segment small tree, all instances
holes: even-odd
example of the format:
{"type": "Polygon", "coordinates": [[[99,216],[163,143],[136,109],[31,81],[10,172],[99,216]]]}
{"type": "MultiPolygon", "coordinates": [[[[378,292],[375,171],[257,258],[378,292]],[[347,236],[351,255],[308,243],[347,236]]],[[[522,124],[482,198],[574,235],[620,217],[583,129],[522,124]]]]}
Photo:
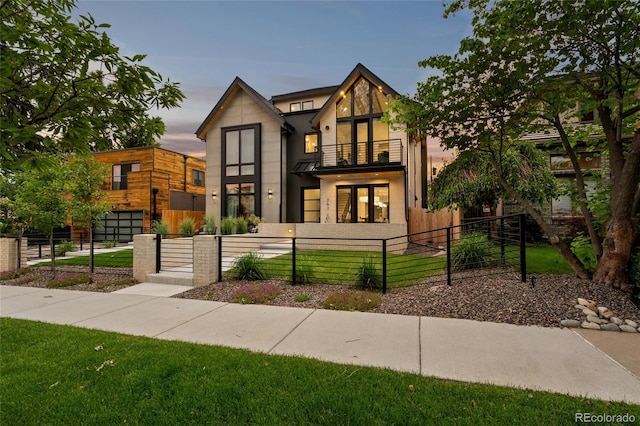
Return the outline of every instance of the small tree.
{"type": "Polygon", "coordinates": [[[68,200],[64,193],[64,186],[69,174],[69,167],[65,161],[58,159],[55,167],[47,167],[43,169],[33,169],[17,174],[16,179],[17,188],[14,200],[14,213],[25,222],[28,227],[49,236],[49,243],[51,250],[51,270],[55,277],[54,229],[65,226],[68,216],[68,200]]]}
{"type": "Polygon", "coordinates": [[[80,155],[73,158],[70,167],[71,172],[65,186],[66,191],[70,194],[70,211],[74,225],[89,229],[90,257],[90,280],[93,281],[93,229],[97,226],[108,211],[107,192],[102,189],[102,184],[108,173],[106,166],[95,159],[90,155],[80,155]]]}

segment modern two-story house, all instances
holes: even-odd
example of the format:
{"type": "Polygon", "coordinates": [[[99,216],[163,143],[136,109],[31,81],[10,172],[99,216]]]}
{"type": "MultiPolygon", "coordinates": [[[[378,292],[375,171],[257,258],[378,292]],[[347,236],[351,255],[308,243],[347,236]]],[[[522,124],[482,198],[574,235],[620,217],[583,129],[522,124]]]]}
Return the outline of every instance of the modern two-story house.
{"type": "Polygon", "coordinates": [[[207,144],[207,213],[214,213],[219,217],[257,215],[272,223],[370,224],[391,225],[406,231],[410,207],[422,208],[426,190],[426,141],[407,134],[404,128],[393,129],[381,119],[389,104],[398,93],[363,65],[358,64],[341,84],[273,96],[268,100],[239,78],[235,79],[197,130],[196,135],[207,144]]]}

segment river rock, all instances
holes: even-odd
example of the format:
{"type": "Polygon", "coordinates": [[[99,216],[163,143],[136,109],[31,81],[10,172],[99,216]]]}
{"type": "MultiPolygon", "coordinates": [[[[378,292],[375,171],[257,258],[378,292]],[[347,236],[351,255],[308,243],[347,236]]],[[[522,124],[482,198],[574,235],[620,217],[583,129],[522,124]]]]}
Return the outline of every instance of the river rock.
{"type": "Polygon", "coordinates": [[[622,325],[623,323],[623,322],[620,318],[613,316],[615,317],[610,318],[610,321],[615,324],[618,325],[622,325]]]}
{"type": "Polygon", "coordinates": [[[572,328],[579,328],[580,326],[580,322],[576,320],[570,319],[565,319],[560,321],[560,325],[563,327],[572,328]]]}
{"type": "Polygon", "coordinates": [[[592,315],[588,315],[587,317],[587,321],[593,323],[600,324],[607,323],[608,321],[601,319],[596,316],[592,315]]]}
{"type": "Polygon", "coordinates": [[[600,325],[597,324],[592,322],[585,321],[581,323],[581,328],[587,329],[600,330],[600,325]]]}
{"type": "Polygon", "coordinates": [[[587,309],[589,309],[594,312],[598,312],[598,307],[596,303],[592,301],[589,301],[589,302],[586,306],[587,309]]]}
{"type": "Polygon", "coordinates": [[[577,300],[579,305],[585,306],[589,303],[588,300],[582,298],[578,298],[577,300]]]}
{"type": "Polygon", "coordinates": [[[588,308],[585,308],[582,313],[588,316],[597,316],[597,313],[594,311],[588,308]]]}
{"type": "Polygon", "coordinates": [[[602,318],[610,320],[611,319],[616,316],[615,315],[612,311],[607,310],[607,311],[602,314],[602,318]]]}
{"type": "Polygon", "coordinates": [[[621,331],[626,332],[633,333],[637,333],[637,332],[636,328],[633,327],[626,324],[624,324],[619,326],[621,331]]]}
{"type": "Polygon", "coordinates": [[[603,330],[610,331],[615,331],[619,332],[620,331],[620,327],[618,325],[611,323],[606,323],[608,324],[603,324],[599,327],[603,330]]]}
{"type": "Polygon", "coordinates": [[[575,307],[574,308],[581,310],[581,311],[585,309],[585,307],[583,305],[577,304],[573,306],[575,307]]]}
{"type": "Polygon", "coordinates": [[[638,324],[634,321],[627,319],[625,320],[625,324],[630,326],[634,328],[638,328],[638,324]]]}

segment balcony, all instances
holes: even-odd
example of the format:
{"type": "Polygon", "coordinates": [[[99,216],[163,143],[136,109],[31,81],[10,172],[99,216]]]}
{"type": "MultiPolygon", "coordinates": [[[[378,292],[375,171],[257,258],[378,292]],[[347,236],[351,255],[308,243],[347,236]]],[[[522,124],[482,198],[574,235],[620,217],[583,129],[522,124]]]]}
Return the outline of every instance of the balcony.
{"type": "Polygon", "coordinates": [[[320,168],[351,168],[356,169],[365,168],[369,169],[379,167],[398,166],[402,164],[402,153],[403,149],[401,139],[394,139],[390,140],[381,140],[358,143],[352,143],[329,145],[323,145],[320,154],[320,168]]]}

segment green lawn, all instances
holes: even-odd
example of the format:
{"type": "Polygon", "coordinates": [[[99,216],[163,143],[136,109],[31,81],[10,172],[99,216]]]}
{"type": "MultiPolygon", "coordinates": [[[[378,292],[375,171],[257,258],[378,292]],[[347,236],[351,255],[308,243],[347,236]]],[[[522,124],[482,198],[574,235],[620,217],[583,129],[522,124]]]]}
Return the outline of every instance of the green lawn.
{"type": "Polygon", "coordinates": [[[565,260],[556,249],[551,246],[545,245],[538,245],[536,246],[529,246],[526,248],[527,270],[529,274],[533,273],[540,274],[573,274],[573,272],[565,260]]]}
{"type": "MultiPolygon", "coordinates": [[[[133,249],[126,249],[108,253],[100,253],[94,255],[94,266],[99,267],[133,267],[133,249]]],[[[89,266],[89,256],[78,256],[76,257],[71,257],[67,259],[56,259],[56,265],[65,266],[89,266]]],[[[35,265],[38,266],[50,266],[50,262],[45,262],[35,265]]]]}
{"type": "Polygon", "coordinates": [[[158,340],[65,326],[3,318],[0,322],[0,349],[1,423],[6,425],[133,424],[173,425],[177,424],[338,425],[441,424],[464,425],[492,424],[497,425],[530,424],[551,425],[574,424],[575,412],[604,413],[629,413],[640,419],[640,406],[602,402],[548,393],[432,379],[418,375],[366,367],[341,365],[294,357],[274,356],[232,349],[158,340]]]}

